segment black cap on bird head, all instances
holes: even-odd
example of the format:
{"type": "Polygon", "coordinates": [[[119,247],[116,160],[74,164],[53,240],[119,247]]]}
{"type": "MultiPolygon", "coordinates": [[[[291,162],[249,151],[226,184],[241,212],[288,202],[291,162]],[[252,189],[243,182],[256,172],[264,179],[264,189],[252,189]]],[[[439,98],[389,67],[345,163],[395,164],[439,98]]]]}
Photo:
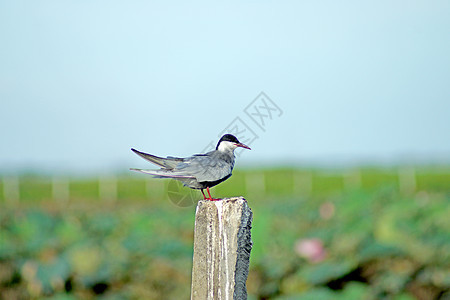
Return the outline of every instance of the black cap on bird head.
{"type": "Polygon", "coordinates": [[[244,144],[240,142],[239,141],[234,135],[230,134],[226,134],[222,136],[218,143],[216,147],[216,150],[218,150],[221,142],[230,142],[234,144],[235,146],[245,148],[251,150],[251,148],[244,144]]]}

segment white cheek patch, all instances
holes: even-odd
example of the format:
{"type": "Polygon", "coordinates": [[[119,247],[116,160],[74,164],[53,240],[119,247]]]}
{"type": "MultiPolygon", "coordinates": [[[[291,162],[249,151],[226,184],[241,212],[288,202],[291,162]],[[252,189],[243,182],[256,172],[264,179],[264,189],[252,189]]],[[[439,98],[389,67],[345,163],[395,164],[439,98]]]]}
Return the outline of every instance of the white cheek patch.
{"type": "Polygon", "coordinates": [[[221,151],[225,151],[234,150],[237,146],[236,147],[235,143],[227,141],[222,141],[219,145],[218,150],[221,151]]]}

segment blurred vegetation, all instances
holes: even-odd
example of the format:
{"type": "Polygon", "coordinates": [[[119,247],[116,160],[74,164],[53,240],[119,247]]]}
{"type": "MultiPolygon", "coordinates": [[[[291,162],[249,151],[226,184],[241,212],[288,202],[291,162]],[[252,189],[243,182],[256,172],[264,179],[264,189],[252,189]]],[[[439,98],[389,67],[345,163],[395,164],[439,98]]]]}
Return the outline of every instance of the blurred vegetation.
{"type": "MultiPolygon", "coordinates": [[[[450,170],[446,168],[387,169],[321,170],[284,169],[238,171],[227,181],[211,190],[215,197],[245,195],[254,214],[252,234],[253,245],[248,282],[249,299],[450,299],[450,170]],[[296,243],[308,239],[316,239],[323,243],[324,259],[313,261],[297,252],[296,243]]],[[[56,185],[64,187],[64,181],[44,176],[23,175],[13,180],[4,179],[0,187],[0,299],[189,299],[195,205],[182,205],[167,196],[167,182],[137,175],[125,175],[107,179],[69,178],[66,183],[67,195],[53,191],[56,185]],[[16,185],[19,195],[8,200],[12,186],[16,185]],[[102,192],[102,181],[108,181],[109,193],[102,192]]]]}

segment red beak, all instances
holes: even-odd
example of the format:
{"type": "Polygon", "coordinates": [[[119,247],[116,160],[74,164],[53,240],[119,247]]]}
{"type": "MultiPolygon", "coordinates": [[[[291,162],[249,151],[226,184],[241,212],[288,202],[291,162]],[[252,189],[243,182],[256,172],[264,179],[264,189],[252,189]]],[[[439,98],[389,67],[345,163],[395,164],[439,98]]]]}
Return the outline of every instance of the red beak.
{"type": "Polygon", "coordinates": [[[242,143],[238,143],[234,144],[238,147],[240,147],[250,150],[252,149],[246,145],[242,143]]]}

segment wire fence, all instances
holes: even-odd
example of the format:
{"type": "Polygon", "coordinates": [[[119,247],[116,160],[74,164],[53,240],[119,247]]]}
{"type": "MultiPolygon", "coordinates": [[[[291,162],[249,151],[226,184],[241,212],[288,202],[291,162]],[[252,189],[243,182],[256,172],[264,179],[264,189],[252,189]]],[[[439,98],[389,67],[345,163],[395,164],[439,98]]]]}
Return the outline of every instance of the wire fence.
{"type": "MultiPolygon", "coordinates": [[[[357,169],[333,171],[284,169],[280,170],[253,170],[236,172],[228,181],[214,188],[216,192],[225,196],[245,195],[250,198],[258,198],[277,195],[290,196],[307,196],[334,193],[350,190],[390,187],[402,194],[409,194],[423,190],[450,191],[450,168],[430,169],[423,169],[411,167],[401,167],[401,168],[385,170],[357,169]]],[[[92,178],[72,178],[65,176],[2,176],[0,187],[0,202],[12,205],[25,202],[34,202],[42,200],[56,201],[60,203],[64,203],[74,200],[101,201],[113,203],[122,199],[146,200],[151,199],[167,199],[168,180],[152,179],[148,177],[124,176],[109,175],[92,178]]]]}

